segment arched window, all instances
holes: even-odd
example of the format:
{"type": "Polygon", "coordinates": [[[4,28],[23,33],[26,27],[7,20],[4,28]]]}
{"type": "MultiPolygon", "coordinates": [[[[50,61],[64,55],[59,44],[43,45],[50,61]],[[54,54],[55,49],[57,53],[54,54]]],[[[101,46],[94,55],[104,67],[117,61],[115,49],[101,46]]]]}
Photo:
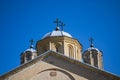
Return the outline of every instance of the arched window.
{"type": "Polygon", "coordinates": [[[59,53],[59,47],[57,46],[55,48],[57,53],[58,51],[59,53]]]}
{"type": "Polygon", "coordinates": [[[68,45],[68,49],[69,57],[74,58],[74,53],[73,46],[72,45],[68,45]]]}
{"type": "Polygon", "coordinates": [[[29,51],[27,51],[26,54],[26,60],[28,61],[32,59],[32,53],[29,51]]]}
{"type": "Polygon", "coordinates": [[[55,52],[59,52],[62,53],[62,48],[61,44],[57,43],[56,44],[55,42],[54,47],[55,52]]]}

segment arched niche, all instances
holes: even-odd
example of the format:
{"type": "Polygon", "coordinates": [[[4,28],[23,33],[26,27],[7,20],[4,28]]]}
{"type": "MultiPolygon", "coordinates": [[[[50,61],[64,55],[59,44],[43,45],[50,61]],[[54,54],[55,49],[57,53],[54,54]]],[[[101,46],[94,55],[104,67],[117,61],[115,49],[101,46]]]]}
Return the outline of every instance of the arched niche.
{"type": "Polygon", "coordinates": [[[53,50],[56,52],[62,53],[62,44],[55,42],[57,43],[53,43],[53,50]]]}
{"type": "Polygon", "coordinates": [[[74,58],[74,50],[73,46],[69,44],[68,47],[68,51],[69,57],[74,58]]]}
{"type": "Polygon", "coordinates": [[[73,76],[67,72],[63,70],[55,68],[51,68],[53,69],[47,69],[42,71],[38,73],[33,77],[29,80],[75,80],[73,76]]]}

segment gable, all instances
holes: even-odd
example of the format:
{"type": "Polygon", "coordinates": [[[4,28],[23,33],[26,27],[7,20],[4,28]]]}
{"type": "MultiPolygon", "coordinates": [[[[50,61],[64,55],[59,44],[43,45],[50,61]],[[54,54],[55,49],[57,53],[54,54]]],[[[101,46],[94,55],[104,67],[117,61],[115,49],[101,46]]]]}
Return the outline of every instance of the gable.
{"type": "Polygon", "coordinates": [[[23,65],[8,73],[2,76],[3,79],[14,80],[57,80],[55,79],[60,80],[80,80],[78,79],[85,80],[97,80],[95,79],[100,80],[107,80],[118,79],[120,78],[113,75],[106,73],[105,72],[90,66],[82,63],[78,61],[72,59],[58,53],[52,51],[48,51],[37,58],[31,61],[26,64],[23,65]]]}

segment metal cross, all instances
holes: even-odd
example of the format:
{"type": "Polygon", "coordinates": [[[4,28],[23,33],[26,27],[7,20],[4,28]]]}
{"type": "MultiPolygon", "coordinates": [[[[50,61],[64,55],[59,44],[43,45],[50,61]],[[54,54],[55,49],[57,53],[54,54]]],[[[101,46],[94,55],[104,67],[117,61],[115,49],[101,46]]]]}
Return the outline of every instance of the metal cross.
{"type": "Polygon", "coordinates": [[[32,38],[30,41],[31,45],[33,45],[34,41],[32,38]]]}
{"type": "Polygon", "coordinates": [[[60,22],[58,18],[53,22],[56,23],[56,27],[58,27],[58,26],[61,21],[60,22]]]}
{"type": "Polygon", "coordinates": [[[93,40],[94,40],[91,36],[89,40],[91,44],[90,43],[90,47],[93,47],[93,40]]]}
{"type": "Polygon", "coordinates": [[[63,30],[63,28],[65,25],[62,21],[60,25],[62,28],[62,32],[63,30]]]}

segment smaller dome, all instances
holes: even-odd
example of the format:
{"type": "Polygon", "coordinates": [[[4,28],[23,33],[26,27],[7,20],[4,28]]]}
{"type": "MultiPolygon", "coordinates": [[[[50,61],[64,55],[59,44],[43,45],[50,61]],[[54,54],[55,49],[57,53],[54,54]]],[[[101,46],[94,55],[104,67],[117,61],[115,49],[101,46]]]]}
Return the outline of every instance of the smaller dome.
{"type": "Polygon", "coordinates": [[[37,52],[35,49],[31,48],[28,49],[24,51],[26,52],[28,51],[33,52],[37,52]]]}
{"type": "Polygon", "coordinates": [[[100,50],[96,48],[92,47],[91,47],[86,50],[88,51],[92,51],[93,50],[99,52],[100,52],[100,50]]]}
{"type": "Polygon", "coordinates": [[[63,31],[57,30],[55,31],[53,31],[48,33],[44,35],[42,39],[49,37],[56,36],[64,36],[72,38],[72,36],[68,33],[63,31]]]}

